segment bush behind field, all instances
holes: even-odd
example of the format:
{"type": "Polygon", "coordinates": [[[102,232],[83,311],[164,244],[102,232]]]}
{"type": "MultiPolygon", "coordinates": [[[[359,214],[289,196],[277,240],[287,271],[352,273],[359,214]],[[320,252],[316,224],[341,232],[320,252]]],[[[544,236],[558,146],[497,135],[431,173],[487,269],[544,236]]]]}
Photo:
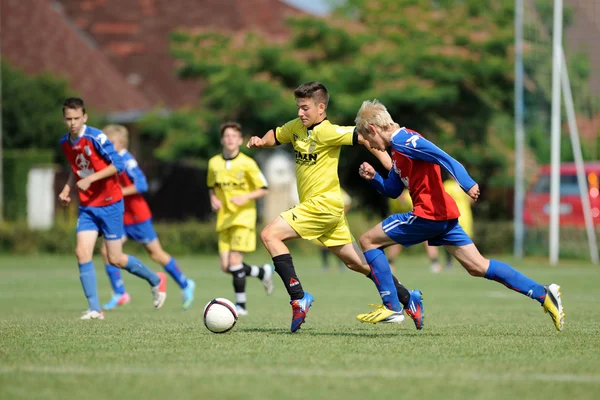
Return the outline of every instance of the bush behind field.
{"type": "MultiPolygon", "coordinates": [[[[58,221],[52,229],[44,231],[29,230],[25,222],[6,222],[0,225],[0,253],[11,254],[73,254],[75,246],[75,221],[71,220],[58,221]]],[[[166,250],[175,255],[204,254],[216,254],[218,236],[214,229],[214,222],[191,221],[176,223],[155,223],[155,228],[166,250]]],[[[511,221],[488,221],[478,220],[475,226],[476,232],[475,242],[483,254],[511,253],[513,249],[513,226],[511,221]]],[[[561,256],[571,258],[589,258],[585,231],[579,228],[563,227],[561,231],[561,256]]],[[[533,231],[527,231],[525,249],[526,255],[544,256],[548,254],[548,229],[540,229],[533,231]]],[[[348,220],[356,239],[381,220],[355,212],[348,215],[348,220]]],[[[317,247],[309,241],[292,241],[287,244],[293,251],[305,254],[313,253],[317,247]]],[[[145,250],[134,242],[128,242],[125,246],[126,251],[133,254],[142,254],[145,250]]],[[[415,246],[405,250],[410,253],[423,252],[423,246],[415,246]]],[[[257,248],[262,245],[257,237],[257,248]]],[[[262,228],[262,223],[258,228],[262,228]]]]}

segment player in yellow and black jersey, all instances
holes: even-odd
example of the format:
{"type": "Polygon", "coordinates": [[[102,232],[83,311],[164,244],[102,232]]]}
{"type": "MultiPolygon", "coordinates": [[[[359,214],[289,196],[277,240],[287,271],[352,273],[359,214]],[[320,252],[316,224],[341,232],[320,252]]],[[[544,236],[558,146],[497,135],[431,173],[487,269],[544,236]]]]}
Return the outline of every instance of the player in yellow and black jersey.
{"type": "Polygon", "coordinates": [[[246,282],[246,276],[258,277],[262,282],[268,295],[272,294],[274,287],[272,277],[273,266],[266,264],[261,267],[245,264],[243,260],[243,254],[254,251],[256,247],[256,199],[265,196],[268,191],[267,181],[255,161],[250,157],[238,151],[243,142],[242,132],[240,124],[235,122],[229,122],[222,125],[220,129],[223,152],[213,157],[209,160],[207,181],[212,209],[217,212],[216,229],[219,235],[218,245],[221,265],[223,272],[232,274],[236,301],[236,307],[239,315],[247,315],[245,286],[246,282]]]}
{"type": "MultiPolygon", "coordinates": [[[[300,203],[293,208],[282,213],[261,232],[261,240],[273,258],[275,270],[280,276],[290,296],[293,313],[291,331],[295,332],[300,328],[314,299],[310,293],[304,292],[295,271],[291,255],[284,241],[300,238],[311,240],[316,239],[331,250],[348,268],[368,276],[379,288],[379,279],[395,280],[390,290],[397,293],[401,304],[407,304],[411,294],[388,271],[382,276],[373,276],[349,229],[344,212],[344,204],[341,193],[338,172],[338,168],[341,146],[364,143],[362,138],[354,131],[354,127],[336,125],[327,120],[326,113],[329,96],[325,86],[317,82],[309,82],[298,87],[294,92],[298,109],[298,117],[275,129],[268,132],[262,137],[252,137],[246,146],[250,148],[272,147],[290,142],[295,150],[297,185],[300,203]]],[[[371,150],[384,165],[392,166],[388,153],[371,150]]],[[[402,311],[389,316],[388,320],[380,322],[400,322],[403,318],[402,311]]]]}

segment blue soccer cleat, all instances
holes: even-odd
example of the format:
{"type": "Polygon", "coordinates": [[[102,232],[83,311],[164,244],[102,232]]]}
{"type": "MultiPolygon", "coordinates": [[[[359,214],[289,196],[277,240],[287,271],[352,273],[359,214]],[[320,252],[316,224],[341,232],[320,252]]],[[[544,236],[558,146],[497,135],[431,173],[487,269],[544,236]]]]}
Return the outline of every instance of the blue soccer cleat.
{"type": "Polygon", "coordinates": [[[291,326],[291,332],[296,332],[301,326],[304,322],[309,309],[311,306],[314,300],[313,296],[310,293],[306,292],[303,298],[299,300],[294,300],[290,301],[292,308],[293,314],[291,326]]]}
{"type": "Polygon", "coordinates": [[[195,288],[196,286],[194,281],[190,279],[187,279],[188,284],[186,288],[182,289],[183,306],[184,310],[186,310],[190,308],[194,300],[194,296],[195,288]]]}
{"type": "Polygon", "coordinates": [[[410,298],[408,306],[404,311],[413,319],[416,329],[420,330],[423,328],[424,312],[424,308],[422,298],[422,292],[419,290],[414,290],[410,292],[410,298]]]}
{"type": "Polygon", "coordinates": [[[114,309],[118,306],[128,304],[130,301],[130,297],[128,293],[118,294],[115,293],[109,301],[101,307],[105,310],[110,310],[114,309]]]}

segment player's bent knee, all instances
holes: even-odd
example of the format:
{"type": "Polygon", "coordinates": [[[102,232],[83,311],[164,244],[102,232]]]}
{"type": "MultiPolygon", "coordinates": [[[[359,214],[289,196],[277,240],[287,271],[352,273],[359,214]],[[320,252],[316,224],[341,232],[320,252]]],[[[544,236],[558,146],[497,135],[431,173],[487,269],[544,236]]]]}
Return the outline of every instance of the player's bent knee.
{"type": "Polygon", "coordinates": [[[81,246],[77,246],[75,251],[76,259],[77,257],[79,263],[82,263],[87,262],[92,260],[93,255],[93,251],[88,250],[88,249],[81,246]]]}
{"type": "Polygon", "coordinates": [[[368,233],[364,233],[366,234],[361,235],[359,239],[359,242],[361,247],[364,252],[373,248],[373,243],[368,233]]]}

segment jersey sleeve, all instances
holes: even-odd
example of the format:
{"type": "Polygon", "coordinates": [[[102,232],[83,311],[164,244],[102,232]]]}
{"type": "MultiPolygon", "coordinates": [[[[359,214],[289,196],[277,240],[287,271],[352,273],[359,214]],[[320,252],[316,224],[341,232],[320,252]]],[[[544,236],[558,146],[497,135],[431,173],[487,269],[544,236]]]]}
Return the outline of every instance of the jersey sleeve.
{"type": "Polygon", "coordinates": [[[143,193],[147,192],[148,188],[147,180],[145,175],[139,166],[136,160],[132,158],[125,161],[125,171],[133,183],[136,188],[138,193],[143,193]]]}
{"type": "Polygon", "coordinates": [[[293,127],[296,120],[293,120],[288,122],[282,126],[275,129],[275,139],[278,144],[284,144],[292,142],[293,131],[293,127]]]}
{"type": "Polygon", "coordinates": [[[357,134],[355,134],[355,127],[349,126],[331,125],[319,132],[319,140],[322,144],[330,146],[352,145],[356,143],[357,138],[357,134]]]}
{"type": "Polygon", "coordinates": [[[94,136],[90,136],[95,149],[105,160],[115,166],[118,172],[119,173],[123,172],[125,166],[122,158],[117,152],[114,148],[113,144],[104,133],[100,133],[94,136]]]}
{"type": "Polygon", "coordinates": [[[462,164],[457,161],[431,142],[419,135],[414,134],[404,143],[397,143],[392,141],[393,148],[397,151],[412,159],[425,161],[439,165],[448,171],[448,172],[459,184],[465,192],[475,185],[476,183],[470,176],[462,164]]]}
{"type": "Polygon", "coordinates": [[[375,173],[374,178],[369,181],[372,187],[376,189],[379,193],[383,195],[394,199],[400,196],[403,191],[405,187],[403,183],[393,169],[389,171],[387,179],[384,179],[379,173],[375,173]]]}
{"type": "Polygon", "coordinates": [[[264,175],[261,171],[256,162],[252,159],[250,159],[248,164],[248,168],[247,173],[250,180],[254,189],[255,190],[261,188],[268,189],[268,184],[266,179],[264,175]]]}
{"type": "Polygon", "coordinates": [[[212,165],[213,163],[209,161],[208,167],[207,178],[207,187],[210,189],[214,188],[215,184],[215,178],[214,169],[212,165]]]}

